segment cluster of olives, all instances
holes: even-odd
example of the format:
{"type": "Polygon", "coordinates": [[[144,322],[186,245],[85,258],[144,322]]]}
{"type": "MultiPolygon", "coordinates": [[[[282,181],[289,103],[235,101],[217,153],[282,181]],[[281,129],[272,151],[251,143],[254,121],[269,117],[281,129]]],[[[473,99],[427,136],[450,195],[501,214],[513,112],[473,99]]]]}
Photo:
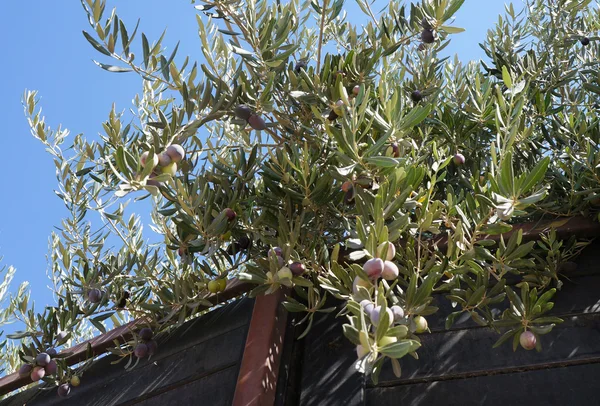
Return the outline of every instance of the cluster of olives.
{"type": "Polygon", "coordinates": [[[287,279],[291,280],[295,276],[300,276],[306,272],[306,268],[304,264],[298,261],[296,261],[286,265],[283,256],[283,250],[279,247],[273,247],[268,253],[269,258],[275,257],[278,263],[279,269],[277,272],[278,279],[287,279]]]}
{"type": "Polygon", "coordinates": [[[234,113],[236,117],[246,121],[252,129],[259,131],[264,130],[267,128],[265,120],[259,115],[252,111],[250,107],[244,104],[238,106],[234,109],[234,113]]]}
{"type": "Polygon", "coordinates": [[[57,352],[53,347],[43,352],[39,353],[32,364],[22,364],[18,371],[19,376],[23,377],[29,375],[32,381],[36,382],[48,375],[55,375],[58,368],[57,362],[51,358],[56,357],[57,352]]]}
{"type": "Polygon", "coordinates": [[[137,344],[134,350],[134,355],[138,358],[144,358],[152,355],[156,352],[157,348],[157,342],[153,338],[154,334],[152,328],[143,328],[139,331],[138,335],[141,342],[137,344]]]}
{"type": "MultiPolygon", "coordinates": [[[[153,169],[152,176],[157,176],[161,174],[169,174],[174,177],[178,168],[178,163],[182,161],[185,157],[186,152],[182,146],[177,144],[172,144],[159,154],[154,154],[152,162],[148,163],[149,151],[144,151],[140,157],[140,163],[143,168],[149,163],[153,169]]],[[[157,186],[160,184],[159,183],[150,179],[147,184],[157,186]]]]}
{"type": "Polygon", "coordinates": [[[210,293],[211,293],[215,294],[220,292],[225,291],[227,284],[227,279],[223,278],[219,278],[219,279],[209,281],[207,287],[210,293]]]}

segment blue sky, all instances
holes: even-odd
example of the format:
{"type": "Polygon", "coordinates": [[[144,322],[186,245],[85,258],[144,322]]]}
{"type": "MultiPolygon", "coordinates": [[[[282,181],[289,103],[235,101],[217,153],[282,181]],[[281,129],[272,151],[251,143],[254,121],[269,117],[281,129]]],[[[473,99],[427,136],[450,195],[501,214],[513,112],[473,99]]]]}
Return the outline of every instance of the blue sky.
{"type": "MultiPolygon", "coordinates": [[[[52,302],[46,274],[49,235],[67,213],[61,201],[53,192],[56,187],[55,169],[51,158],[40,143],[31,136],[21,105],[21,98],[25,89],[38,90],[46,121],[55,129],[60,122],[73,134],[83,133],[90,139],[103,130],[101,124],[106,118],[114,101],[118,111],[130,108],[132,99],[140,88],[140,79],[134,74],[113,74],[100,69],[91,60],[102,57],[85,40],[81,32],[90,28],[79,1],[48,1],[31,3],[20,0],[3,0],[4,20],[0,27],[0,38],[3,38],[4,57],[0,67],[0,77],[5,81],[0,92],[0,114],[2,125],[0,144],[3,167],[2,178],[3,184],[0,202],[0,257],[4,257],[3,263],[17,267],[17,274],[13,283],[14,289],[22,280],[29,280],[37,309],[52,302]]],[[[168,29],[164,45],[171,49],[181,39],[179,55],[190,55],[192,59],[201,55],[194,10],[189,0],[128,0],[124,1],[108,0],[107,10],[114,7],[131,32],[137,19],[141,18],[140,30],[146,33],[150,40],[158,38],[164,27],[168,29]]],[[[453,36],[453,42],[447,51],[451,54],[457,53],[462,61],[483,58],[483,50],[478,46],[504,9],[504,0],[467,0],[457,16],[454,25],[465,28],[467,32],[453,36]]],[[[356,15],[358,8],[353,0],[348,0],[346,5],[350,15],[356,15]]],[[[522,0],[514,0],[515,8],[522,0]]]]}

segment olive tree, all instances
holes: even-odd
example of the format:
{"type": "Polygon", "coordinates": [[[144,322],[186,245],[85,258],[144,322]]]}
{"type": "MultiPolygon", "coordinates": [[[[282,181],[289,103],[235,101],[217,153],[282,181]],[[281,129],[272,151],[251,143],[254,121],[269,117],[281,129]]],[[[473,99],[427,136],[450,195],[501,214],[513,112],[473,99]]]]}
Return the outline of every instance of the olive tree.
{"type": "MultiPolygon", "coordinates": [[[[63,128],[52,130],[41,115],[36,92],[25,92],[24,106],[33,134],[53,156],[59,184],[58,194],[71,213],[52,236],[50,262],[57,303],[40,313],[28,307],[24,293],[12,299],[14,313],[26,324],[23,332],[10,336],[23,342],[18,355],[32,369],[42,351],[88,338],[131,319],[145,319],[146,332],[138,331],[130,342],[110,350],[130,365],[157,350],[153,335],[170,329],[201,313],[210,294],[218,294],[232,277],[255,284],[249,296],[269,294],[288,286],[285,309],[299,313],[307,335],[316,313],[336,311],[348,321],[340,333],[357,346],[357,367],[376,381],[383,362],[389,359],[398,375],[402,356],[418,354],[428,317],[438,311],[432,295],[445,295],[455,306],[446,321],[447,328],[462,314],[499,332],[498,344],[542,351],[542,338],[561,319],[547,315],[563,275],[587,241],[559,240],[553,230],[543,234],[538,242],[525,242],[521,231],[504,238],[516,223],[557,218],[555,225],[578,213],[595,218],[600,200],[598,107],[599,81],[598,11],[589,0],[528,0],[519,13],[510,4],[481,44],[488,61],[464,62],[439,56],[454,35],[463,31],[452,22],[464,0],[428,0],[374,5],[358,0],[365,24],[358,26],[348,21],[343,0],[290,1],[236,0],[196,1],[190,12],[196,13],[202,57],[198,62],[165,45],[167,37],[150,38],[106,8],[106,0],[81,0],[91,28],[83,35],[99,53],[98,66],[110,72],[137,74],[143,86],[130,111],[111,109],[99,139],[71,136],[63,128]],[[160,236],[161,244],[148,244],[142,236],[143,222],[130,208],[139,199],[152,199],[152,230],[160,236]],[[112,238],[120,241],[116,248],[106,242],[112,238]]],[[[58,361],[58,374],[43,379],[62,385],[81,373],[58,361]]]]}

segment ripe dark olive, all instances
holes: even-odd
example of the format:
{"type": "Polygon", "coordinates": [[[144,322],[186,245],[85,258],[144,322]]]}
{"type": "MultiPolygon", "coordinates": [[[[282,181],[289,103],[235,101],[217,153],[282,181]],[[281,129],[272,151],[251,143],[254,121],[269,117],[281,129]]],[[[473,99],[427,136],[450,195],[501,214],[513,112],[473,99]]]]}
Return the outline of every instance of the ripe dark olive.
{"type": "Polygon", "coordinates": [[[336,112],[332,110],[329,114],[327,118],[328,118],[329,121],[333,121],[337,119],[339,116],[335,113],[336,112]]]}
{"type": "Polygon", "coordinates": [[[294,70],[296,73],[300,73],[301,69],[306,70],[307,66],[307,63],[304,61],[298,61],[295,66],[294,69],[294,70]]]}
{"type": "Polygon", "coordinates": [[[250,117],[252,114],[252,110],[246,105],[241,104],[243,105],[238,105],[234,110],[234,112],[235,116],[239,118],[247,121],[250,117]]]}
{"type": "Polygon", "coordinates": [[[354,200],[354,191],[355,190],[351,189],[347,191],[344,197],[344,200],[346,204],[352,204],[354,200]]]}
{"type": "Polygon", "coordinates": [[[65,384],[60,385],[58,388],[58,394],[60,397],[65,398],[69,396],[71,390],[70,385],[65,383],[65,384]]]}
{"type": "Polygon", "coordinates": [[[28,375],[31,374],[32,370],[33,370],[33,366],[29,364],[22,364],[18,371],[19,376],[23,377],[28,375]]]}
{"type": "Polygon", "coordinates": [[[242,249],[248,249],[251,243],[251,242],[248,236],[243,235],[243,236],[240,237],[238,241],[239,247],[242,249]]]}
{"type": "Polygon", "coordinates": [[[590,39],[588,37],[584,37],[580,39],[581,44],[584,46],[586,46],[590,44],[590,39]]]}
{"type": "Polygon", "coordinates": [[[434,42],[436,38],[435,32],[431,29],[423,29],[421,33],[421,38],[422,42],[426,44],[430,44],[434,42]]]}
{"type": "Polygon", "coordinates": [[[423,95],[422,94],[419,90],[416,90],[411,93],[411,97],[412,101],[416,103],[422,100],[423,99],[423,95]]]}
{"type": "Polygon", "coordinates": [[[249,117],[248,122],[251,128],[258,131],[264,130],[267,128],[266,125],[265,121],[261,116],[256,114],[253,114],[249,117]]]}
{"type": "Polygon", "coordinates": [[[51,357],[55,357],[57,354],[57,350],[54,348],[50,348],[45,352],[51,357]]]}
{"type": "Polygon", "coordinates": [[[147,341],[152,339],[153,336],[153,332],[151,328],[142,328],[139,333],[139,337],[143,340],[147,341]]]}
{"type": "Polygon", "coordinates": [[[31,371],[30,377],[33,382],[36,382],[42,379],[45,375],[45,371],[44,367],[38,366],[34,368],[33,367],[32,373],[31,371]]]}
{"type": "Polygon", "coordinates": [[[168,147],[167,148],[165,152],[171,159],[173,163],[177,163],[184,159],[185,157],[185,152],[184,148],[180,145],[176,144],[173,144],[168,147]]]}
{"type": "Polygon", "coordinates": [[[43,367],[50,363],[51,359],[50,355],[44,352],[39,354],[36,357],[36,364],[43,367]]]}
{"type": "Polygon", "coordinates": [[[462,154],[458,153],[454,155],[453,160],[454,164],[458,166],[463,165],[465,162],[465,158],[462,154]]]}
{"type": "Polygon", "coordinates": [[[138,358],[145,358],[148,354],[148,350],[149,350],[147,345],[143,343],[139,343],[135,348],[134,351],[134,355],[138,358]]]}
{"type": "Polygon", "coordinates": [[[148,348],[148,354],[151,355],[155,354],[158,346],[156,341],[155,340],[151,340],[147,342],[146,345],[148,348]]]}
{"type": "Polygon", "coordinates": [[[296,276],[303,275],[306,270],[306,268],[304,264],[300,262],[293,262],[293,263],[289,265],[289,267],[293,274],[296,276]]]}
{"type": "Polygon", "coordinates": [[[87,296],[89,301],[92,303],[99,303],[102,299],[102,292],[98,289],[94,288],[89,291],[87,296]]]}
{"type": "Polygon", "coordinates": [[[230,244],[227,249],[227,253],[230,255],[234,255],[240,252],[241,250],[241,248],[238,242],[233,242],[235,243],[230,244]]]}
{"type": "Polygon", "coordinates": [[[400,156],[400,151],[399,146],[397,142],[393,142],[391,145],[392,151],[392,156],[396,158],[400,156]]]}
{"type": "Polygon", "coordinates": [[[370,279],[376,279],[380,277],[384,269],[384,261],[379,258],[373,258],[365,262],[363,266],[363,271],[367,274],[370,279]]]}
{"type": "Polygon", "coordinates": [[[56,361],[52,360],[44,367],[45,371],[45,375],[52,375],[56,374],[58,368],[57,365],[56,361]]]}
{"type": "Polygon", "coordinates": [[[353,189],[353,183],[350,181],[346,181],[342,184],[341,189],[343,192],[347,192],[353,189]]]}
{"type": "Polygon", "coordinates": [[[233,209],[229,208],[226,208],[224,211],[226,218],[227,216],[228,221],[233,221],[236,217],[236,213],[233,209]]]}
{"type": "Polygon", "coordinates": [[[537,339],[535,335],[530,331],[526,331],[522,333],[521,334],[519,338],[520,344],[523,348],[527,350],[531,350],[535,348],[537,343],[537,339]]]}

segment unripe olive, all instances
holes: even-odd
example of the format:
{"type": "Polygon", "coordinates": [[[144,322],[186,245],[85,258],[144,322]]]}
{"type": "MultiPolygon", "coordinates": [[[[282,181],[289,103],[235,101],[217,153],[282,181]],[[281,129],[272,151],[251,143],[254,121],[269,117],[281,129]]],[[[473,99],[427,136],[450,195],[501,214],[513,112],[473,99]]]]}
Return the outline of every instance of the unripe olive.
{"type": "Polygon", "coordinates": [[[37,367],[34,367],[30,375],[31,380],[34,382],[36,382],[42,379],[45,375],[45,371],[44,367],[40,366],[35,366],[37,367]]]}
{"type": "Polygon", "coordinates": [[[341,116],[343,113],[344,103],[341,99],[336,102],[334,107],[333,110],[338,116],[341,116]]]}
{"type": "Polygon", "coordinates": [[[365,262],[363,266],[363,271],[367,274],[370,279],[376,279],[380,277],[384,269],[384,261],[379,258],[373,258],[365,262]]]}
{"type": "Polygon", "coordinates": [[[172,160],[172,159],[165,151],[158,154],[158,165],[163,167],[168,165],[171,164],[172,160]]]}
{"type": "Polygon", "coordinates": [[[227,217],[228,221],[232,221],[236,218],[237,214],[236,213],[233,209],[229,208],[225,208],[227,209],[224,209],[225,216],[227,217]]]}
{"type": "Polygon", "coordinates": [[[45,371],[45,375],[52,375],[56,374],[58,367],[56,361],[52,360],[44,367],[45,371]]]}
{"type": "Polygon", "coordinates": [[[434,42],[436,38],[436,36],[435,32],[431,29],[423,29],[421,32],[421,38],[422,42],[426,44],[430,44],[434,42]]]}
{"type": "Polygon", "coordinates": [[[353,293],[357,294],[358,292],[358,287],[361,286],[367,289],[368,289],[373,286],[372,285],[369,281],[366,281],[358,276],[356,276],[353,282],[353,293]]]}
{"type": "Polygon", "coordinates": [[[177,163],[173,161],[168,165],[165,166],[161,168],[161,172],[165,174],[168,174],[172,176],[175,176],[178,168],[177,165],[177,163]]]}
{"type": "Polygon", "coordinates": [[[148,354],[148,348],[146,344],[144,343],[138,343],[134,350],[134,355],[138,358],[143,358],[147,356],[148,354]]]}
{"type": "Polygon", "coordinates": [[[31,374],[32,370],[33,370],[33,366],[29,364],[25,364],[21,365],[18,371],[19,376],[23,377],[31,374]]]}
{"type": "Polygon", "coordinates": [[[73,375],[70,381],[71,386],[76,387],[78,387],[79,386],[81,382],[79,377],[75,375],[74,377],[73,375]]]}
{"type": "Polygon", "coordinates": [[[534,333],[530,331],[524,331],[520,336],[519,338],[520,344],[525,350],[531,350],[535,348],[537,343],[537,339],[534,333]]]}
{"type": "Polygon", "coordinates": [[[396,305],[395,305],[391,307],[392,312],[394,316],[393,320],[396,322],[401,321],[404,317],[404,311],[400,306],[396,305]]]}
{"type": "Polygon", "coordinates": [[[293,276],[292,271],[287,267],[282,267],[277,273],[279,279],[289,279],[291,280],[293,276]]]}
{"type": "Polygon", "coordinates": [[[71,389],[69,384],[65,383],[66,384],[61,384],[58,388],[58,395],[63,398],[65,398],[69,396],[71,389]]]}
{"type": "Polygon", "coordinates": [[[365,357],[368,353],[369,355],[369,350],[365,347],[361,345],[357,345],[356,347],[357,355],[359,359],[365,357]]]}
{"type": "MultiPolygon", "coordinates": [[[[149,151],[146,151],[142,153],[140,157],[140,163],[142,167],[145,167],[147,163],[148,162],[146,162],[149,155],[149,151]]],[[[151,162],[152,166],[151,167],[153,168],[158,165],[159,161],[159,157],[155,154],[153,156],[153,161],[151,162]]]]}
{"type": "Polygon", "coordinates": [[[299,74],[302,69],[306,70],[307,66],[307,64],[306,62],[301,60],[297,62],[294,68],[294,71],[299,74]]]}
{"type": "Polygon", "coordinates": [[[584,37],[580,39],[581,44],[584,46],[586,46],[590,44],[590,39],[588,37],[584,37]]]}
{"type": "Polygon", "coordinates": [[[382,273],[382,277],[387,280],[394,280],[398,277],[399,273],[399,271],[398,266],[394,263],[390,261],[385,261],[384,264],[384,269],[382,273]]]}
{"type": "Polygon", "coordinates": [[[36,364],[40,366],[46,366],[49,362],[50,364],[51,359],[50,355],[44,352],[39,354],[36,357],[36,364]]]}
{"type": "Polygon", "coordinates": [[[165,152],[170,158],[171,158],[172,162],[178,163],[179,162],[185,158],[185,152],[184,148],[180,145],[176,144],[171,144],[173,145],[168,146],[165,152]]]}
{"type": "Polygon", "coordinates": [[[461,153],[456,153],[453,158],[453,161],[455,165],[459,166],[464,164],[465,163],[465,159],[464,155],[460,154],[461,153]]]}
{"type": "Polygon", "coordinates": [[[391,336],[383,336],[377,343],[379,347],[384,347],[386,346],[397,342],[397,337],[391,336]]]}
{"type": "Polygon", "coordinates": [[[238,105],[234,110],[234,112],[235,116],[239,118],[247,121],[252,114],[252,110],[246,105],[242,104],[243,105],[238,105]]]}
{"type": "Polygon", "coordinates": [[[422,100],[423,98],[421,91],[417,90],[416,90],[411,93],[411,100],[416,103],[422,100]]]}
{"type": "Polygon", "coordinates": [[[415,328],[416,328],[415,332],[418,333],[422,333],[428,330],[428,325],[427,321],[424,317],[420,316],[415,316],[417,317],[414,317],[415,328]]]}
{"type": "Polygon", "coordinates": [[[259,115],[255,114],[253,114],[249,117],[248,122],[251,128],[258,131],[264,130],[267,128],[265,120],[259,115]]]}
{"type": "MultiPolygon", "coordinates": [[[[376,326],[378,326],[380,321],[383,314],[382,315],[383,308],[380,306],[376,306],[371,313],[370,318],[372,323],[376,326]]],[[[386,312],[388,315],[388,319],[391,323],[394,319],[394,314],[393,314],[391,309],[386,307],[386,312]]]]}
{"type": "Polygon", "coordinates": [[[377,256],[380,258],[390,261],[394,259],[396,252],[396,251],[395,247],[393,243],[388,241],[389,242],[384,242],[378,246],[377,251],[377,256]],[[384,250],[386,246],[387,243],[387,253],[385,258],[383,258],[384,250]]]}
{"type": "Polygon", "coordinates": [[[219,291],[219,284],[216,280],[212,280],[208,282],[208,289],[210,293],[218,293],[219,291]]]}
{"type": "Polygon", "coordinates": [[[151,340],[153,336],[153,332],[151,328],[142,328],[139,333],[139,337],[143,340],[151,340]]]}
{"type": "Polygon", "coordinates": [[[299,276],[305,273],[306,269],[305,265],[303,263],[299,262],[293,262],[293,263],[289,265],[289,267],[294,276],[299,276]]]}
{"type": "Polygon", "coordinates": [[[217,281],[219,289],[220,292],[225,291],[225,290],[227,286],[227,279],[223,278],[219,279],[217,279],[217,281]]]}

